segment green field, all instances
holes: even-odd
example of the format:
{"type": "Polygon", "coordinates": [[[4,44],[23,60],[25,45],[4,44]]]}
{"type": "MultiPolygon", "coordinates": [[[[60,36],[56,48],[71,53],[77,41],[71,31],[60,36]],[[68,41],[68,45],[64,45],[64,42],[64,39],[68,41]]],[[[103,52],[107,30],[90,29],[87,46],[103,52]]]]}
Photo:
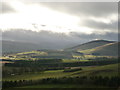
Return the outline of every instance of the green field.
{"type": "Polygon", "coordinates": [[[66,76],[70,74],[68,73],[63,73],[63,70],[52,70],[50,71],[41,72],[33,73],[29,73],[20,75],[10,76],[2,79],[4,80],[2,81],[7,80],[34,80],[46,78],[52,78],[56,77],[54,78],[66,76]]]}
{"type": "Polygon", "coordinates": [[[61,61],[65,63],[76,62],[81,62],[84,61],[82,62],[86,61],[90,61],[88,60],[84,60],[72,59],[64,59],[61,61]]]}
{"type": "MultiPolygon", "coordinates": [[[[17,87],[18,88],[86,88],[86,85],[72,84],[45,84],[41,85],[35,85],[29,86],[17,87]]],[[[88,85],[87,88],[107,88],[109,87],[101,86],[96,86],[88,85]]]]}
{"type": "MultiPolygon", "coordinates": [[[[20,75],[17,75],[6,77],[3,78],[3,81],[8,81],[13,80],[11,81],[18,80],[34,80],[46,78],[52,78],[67,77],[82,76],[91,76],[95,75],[93,76],[97,75],[100,76],[98,75],[106,76],[110,76],[108,77],[114,76],[118,76],[118,65],[120,65],[120,64],[110,64],[112,65],[97,66],[92,66],[82,67],[81,66],[82,70],[73,72],[62,72],[65,70],[52,70],[41,72],[32,73],[28,73],[20,75]]],[[[74,68],[76,68],[75,66],[74,68]]]]}
{"type": "Polygon", "coordinates": [[[120,65],[120,64],[111,64],[111,65],[97,66],[83,67],[83,69],[85,70],[81,71],[74,72],[73,77],[74,75],[77,76],[82,75],[93,76],[97,76],[95,75],[100,76],[98,75],[105,76],[110,76],[108,77],[114,76],[118,76],[118,67],[119,69],[118,65],[120,65]]]}

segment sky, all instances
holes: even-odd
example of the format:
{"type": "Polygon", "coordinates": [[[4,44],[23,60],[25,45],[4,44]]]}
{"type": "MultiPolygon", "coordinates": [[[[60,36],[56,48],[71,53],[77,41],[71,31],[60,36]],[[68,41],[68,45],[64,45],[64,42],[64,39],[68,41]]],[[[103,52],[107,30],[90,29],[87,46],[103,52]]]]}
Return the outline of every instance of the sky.
{"type": "Polygon", "coordinates": [[[118,38],[118,3],[116,2],[34,2],[31,0],[28,1],[30,2],[25,2],[22,0],[12,0],[10,1],[4,2],[0,2],[2,6],[2,7],[0,11],[0,31],[1,29],[3,35],[3,39],[19,40],[24,41],[34,42],[36,39],[36,43],[40,43],[51,42],[57,43],[59,44],[55,46],[63,46],[57,42],[63,43],[65,43],[66,46],[70,44],[73,45],[77,45],[77,44],[86,42],[92,40],[102,39],[109,40],[117,40],[118,38]],[[17,32],[20,34],[16,36],[17,32]]]}

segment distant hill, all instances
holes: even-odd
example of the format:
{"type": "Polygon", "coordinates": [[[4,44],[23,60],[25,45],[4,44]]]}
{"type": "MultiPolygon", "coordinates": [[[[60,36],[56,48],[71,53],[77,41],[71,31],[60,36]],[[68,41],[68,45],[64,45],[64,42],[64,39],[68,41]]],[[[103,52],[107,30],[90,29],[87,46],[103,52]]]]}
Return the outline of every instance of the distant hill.
{"type": "Polygon", "coordinates": [[[94,40],[96,41],[92,41],[79,45],[69,48],[68,48],[64,50],[74,51],[78,51],[90,49],[101,46],[107,44],[116,42],[114,41],[101,40],[94,40]]]}
{"type": "Polygon", "coordinates": [[[10,41],[2,40],[2,53],[5,54],[10,54],[15,53],[28,51],[40,49],[40,46],[36,44],[25,42],[14,41],[10,41]]]}
{"type": "MultiPolygon", "coordinates": [[[[25,42],[15,41],[10,41],[2,40],[2,53],[5,54],[9,54],[22,52],[26,52],[34,50],[41,50],[39,51],[44,50],[42,51],[49,53],[49,55],[47,56],[52,57],[60,57],[58,58],[62,57],[64,58],[66,56],[70,58],[72,58],[71,54],[79,56],[80,55],[87,54],[98,55],[107,56],[105,55],[110,56],[117,56],[118,52],[117,53],[118,49],[117,51],[118,47],[118,43],[114,41],[98,40],[93,41],[82,44],[74,47],[65,49],[63,51],[51,50],[47,50],[46,48],[46,52],[45,49],[41,47],[43,46],[37,44],[25,42]]],[[[42,55],[41,57],[43,57],[42,55]]]]}
{"type": "Polygon", "coordinates": [[[31,55],[31,53],[34,54],[34,53],[37,55],[32,55],[31,57],[34,58],[58,58],[56,59],[63,58],[72,58],[71,52],[63,51],[55,50],[51,50],[43,49],[42,46],[39,46],[41,45],[25,42],[14,41],[10,41],[2,40],[2,53],[5,54],[21,53],[25,54],[23,53],[28,52],[28,57],[30,52],[31,55]],[[38,55],[35,53],[38,51],[43,52],[48,54],[46,55],[47,54],[43,55],[38,55]],[[37,51],[33,53],[33,52],[30,51],[37,51]]]}
{"type": "Polygon", "coordinates": [[[120,43],[109,43],[95,48],[94,48],[81,51],[80,52],[87,54],[97,55],[102,56],[117,56],[118,54],[118,45],[120,45],[120,43]]]}
{"type": "Polygon", "coordinates": [[[34,51],[22,52],[18,53],[9,55],[9,57],[10,57],[14,58],[13,57],[17,58],[15,57],[20,58],[25,58],[25,60],[29,60],[29,58],[37,58],[41,59],[39,58],[44,59],[71,59],[72,58],[72,54],[69,52],[54,50],[32,50],[34,51]]]}

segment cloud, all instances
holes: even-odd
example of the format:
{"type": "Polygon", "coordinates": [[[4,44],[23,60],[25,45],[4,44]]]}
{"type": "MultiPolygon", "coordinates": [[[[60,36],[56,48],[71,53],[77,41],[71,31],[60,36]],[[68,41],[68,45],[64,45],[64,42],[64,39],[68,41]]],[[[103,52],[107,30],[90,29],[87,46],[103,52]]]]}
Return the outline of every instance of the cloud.
{"type": "Polygon", "coordinates": [[[42,48],[49,49],[61,49],[70,47],[78,45],[92,40],[97,39],[115,40],[118,40],[118,34],[116,33],[107,33],[103,35],[99,34],[100,35],[96,34],[89,34],[89,35],[87,34],[72,32],[68,35],[67,35],[63,33],[55,33],[47,31],[35,32],[36,31],[26,30],[9,30],[11,31],[6,31],[2,32],[2,39],[5,40],[10,40],[21,41],[34,43],[39,44],[42,48]]]}
{"type": "Polygon", "coordinates": [[[118,25],[118,3],[116,2],[71,2],[73,3],[69,2],[51,2],[49,3],[41,3],[39,4],[50,8],[57,11],[69,14],[74,16],[78,16],[80,19],[79,27],[86,27],[91,29],[95,29],[92,31],[103,31],[104,34],[106,31],[111,32],[117,32],[118,28],[117,29],[118,25]]]}
{"type": "Polygon", "coordinates": [[[89,34],[84,34],[73,32],[70,34],[73,36],[78,37],[84,40],[84,39],[88,41],[91,40],[89,41],[97,39],[101,39],[105,40],[103,39],[108,40],[113,40],[118,41],[118,33],[115,33],[111,32],[113,33],[109,32],[105,34],[99,34],[95,33],[91,34],[87,35],[89,34]]]}
{"type": "MultiPolygon", "coordinates": [[[[72,37],[64,34],[65,33],[58,34],[60,33],[55,33],[47,31],[35,32],[36,31],[26,30],[9,30],[11,31],[6,31],[2,33],[2,36],[3,40],[10,40],[21,41],[35,43],[40,45],[40,46],[48,49],[49,48],[54,49],[58,48],[57,49],[59,48],[68,47],[72,46],[76,44],[76,42],[78,43],[76,40],[77,40],[76,37],[72,37]]],[[[81,41],[78,42],[80,43],[81,41]]]]}
{"type": "Polygon", "coordinates": [[[74,15],[81,16],[85,16],[83,15],[88,16],[102,17],[106,17],[108,15],[113,14],[118,12],[118,3],[116,2],[65,2],[67,3],[63,2],[52,2],[48,3],[39,3],[45,6],[61,12],[68,13],[74,15]]]}
{"type": "MultiPolygon", "coordinates": [[[[83,43],[87,42],[91,40],[98,39],[117,40],[118,36],[117,31],[118,21],[116,17],[117,17],[118,11],[118,3],[116,2],[47,2],[41,3],[37,2],[26,3],[22,2],[19,4],[19,1],[17,5],[21,5],[27,8],[20,7],[16,5],[15,6],[14,8],[11,7],[9,3],[5,3],[4,1],[3,6],[3,13],[18,12],[14,10],[22,11],[20,12],[22,13],[15,18],[15,15],[17,15],[18,14],[13,15],[14,21],[14,27],[17,27],[18,29],[17,25],[20,27],[30,27],[29,30],[24,28],[22,29],[19,28],[19,29],[14,30],[15,28],[8,31],[3,32],[3,39],[7,39],[21,41],[36,43],[40,44],[42,47],[47,48],[54,48],[52,49],[59,48],[64,48],[69,47],[83,43]],[[58,33],[54,31],[56,30],[57,32],[57,29],[53,30],[54,27],[51,28],[45,31],[41,29],[41,31],[39,32],[32,31],[34,25],[34,27],[35,28],[37,28],[37,24],[44,24],[45,26],[44,28],[49,27],[47,26],[49,25],[42,23],[46,21],[46,22],[51,25],[52,22],[53,26],[57,26],[56,24],[59,24],[63,26],[59,26],[64,29],[58,29],[59,30],[64,30],[66,29],[64,25],[67,24],[68,26],[67,28],[71,27],[69,26],[72,25],[74,25],[73,26],[72,30],[68,30],[69,34],[67,35],[64,33],[58,33]],[[78,18],[75,18],[75,22],[74,24],[74,19],[71,19],[71,16],[75,16],[78,18]],[[69,16],[65,16],[63,19],[64,14],[66,15],[70,15],[70,18],[67,17],[69,16]],[[32,24],[28,24],[27,22],[35,23],[33,26],[32,24]],[[82,27],[86,27],[88,29],[84,30],[82,27]],[[47,7],[48,9],[41,9],[45,7],[47,7]],[[79,29],[76,29],[76,26],[80,27],[79,29]],[[88,34],[85,32],[93,32],[89,34],[88,34]],[[51,8],[53,12],[55,11],[55,13],[52,13],[51,12],[51,8]],[[83,31],[84,32],[79,32],[79,30],[83,31]],[[62,13],[62,17],[61,14],[58,13],[62,13]],[[26,23],[24,25],[24,22],[26,22],[26,23]],[[48,10],[49,8],[50,9],[50,11],[48,10]],[[17,9],[15,8],[16,6],[17,8],[17,9]],[[29,12],[29,13],[27,12],[28,10],[29,12]],[[71,24],[69,25],[68,22],[69,23],[71,24]],[[91,31],[89,30],[92,29],[91,31]],[[42,15],[41,13],[42,11],[42,15]],[[57,17],[56,15],[57,13],[57,17]]],[[[10,26],[12,21],[13,23],[13,19],[7,19],[9,20],[4,23],[8,22],[8,26],[10,23],[10,26]]],[[[8,13],[8,18],[11,17],[8,13]]],[[[7,27],[7,24],[3,25],[5,26],[6,25],[7,27]]],[[[6,15],[5,19],[7,17],[6,15]]]]}
{"type": "Polygon", "coordinates": [[[14,8],[11,7],[13,6],[10,6],[8,2],[0,2],[0,5],[2,5],[2,7],[0,11],[0,13],[3,13],[1,14],[6,13],[16,12],[14,8]]]}
{"type": "MultiPolygon", "coordinates": [[[[34,21],[36,21],[35,23],[39,24],[38,23],[38,22],[42,23],[55,24],[59,24],[64,26],[65,25],[69,27],[69,26],[74,25],[72,26],[77,26],[77,23],[79,27],[84,27],[91,28],[95,30],[96,29],[101,30],[108,29],[106,30],[111,30],[115,31],[117,28],[117,20],[115,20],[113,19],[117,17],[118,9],[118,3],[116,2],[34,2],[30,3],[20,2],[19,1],[17,2],[12,2],[12,4],[10,4],[10,2],[3,2],[2,7],[3,5],[3,13],[14,12],[18,9],[19,10],[24,12],[22,14],[15,17],[15,15],[12,16],[16,19],[11,20],[14,21],[9,23],[11,24],[12,23],[16,26],[15,27],[22,24],[24,22],[30,22],[34,23],[34,21]],[[48,11],[48,9],[43,9],[41,8],[46,7],[55,11],[63,13],[67,13],[66,14],[54,13],[56,12],[50,13],[53,11],[48,11]],[[15,25],[16,22],[18,21],[19,19],[19,24],[15,25]],[[71,16],[77,16],[77,18],[74,17],[73,20],[71,16]],[[70,17],[68,16],[69,14],[70,16],[70,17]],[[111,16],[114,15],[114,17],[111,16]],[[13,5],[13,7],[11,6],[12,5],[13,5]],[[20,17],[22,18],[17,18],[20,17]],[[41,7],[38,7],[39,6],[41,7]]],[[[6,16],[6,18],[8,17],[10,16],[6,16]]],[[[8,22],[10,21],[9,19],[8,22]]],[[[74,27],[73,29],[75,30],[74,27]]]]}
{"type": "Polygon", "coordinates": [[[107,30],[111,31],[111,32],[119,30],[118,29],[118,21],[116,21],[109,23],[98,22],[91,20],[87,20],[83,22],[82,25],[85,26],[90,27],[88,28],[93,28],[95,30],[101,30],[99,31],[103,30],[101,31],[107,30]]]}

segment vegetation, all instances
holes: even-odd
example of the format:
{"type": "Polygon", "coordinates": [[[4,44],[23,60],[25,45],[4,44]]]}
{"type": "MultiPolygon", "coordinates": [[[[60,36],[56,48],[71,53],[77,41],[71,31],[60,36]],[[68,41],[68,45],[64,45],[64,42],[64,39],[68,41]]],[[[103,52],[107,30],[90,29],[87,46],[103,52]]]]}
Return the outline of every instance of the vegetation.
{"type": "Polygon", "coordinates": [[[82,70],[82,68],[68,68],[63,71],[64,72],[73,72],[82,70]]]}
{"type": "Polygon", "coordinates": [[[72,88],[73,87],[75,88],[77,85],[77,88],[89,86],[90,87],[113,87],[118,88],[120,84],[119,79],[120,81],[120,78],[118,74],[119,70],[120,58],[116,58],[117,54],[115,53],[110,53],[113,49],[117,50],[117,44],[116,42],[100,40],[98,41],[94,41],[90,42],[71,48],[63,50],[38,50],[23,52],[11,54],[13,53],[11,51],[9,55],[7,55],[8,53],[3,56],[0,61],[2,62],[2,76],[3,88],[8,88],[17,87],[15,88],[22,87],[46,87],[51,87],[49,88],[56,87],[68,87],[72,88]],[[113,47],[116,46],[115,48],[113,47]]]}
{"type": "Polygon", "coordinates": [[[101,46],[106,44],[113,43],[114,43],[114,41],[110,41],[102,40],[94,40],[96,41],[92,41],[82,44],[69,48],[65,49],[66,50],[72,51],[70,50],[75,51],[80,50],[78,51],[90,49],[101,46]]]}
{"type": "MultiPolygon", "coordinates": [[[[94,85],[87,85],[87,88],[86,85],[72,84],[41,84],[39,85],[35,85],[27,86],[17,87],[18,90],[18,88],[21,89],[26,88],[24,89],[29,88],[29,89],[32,88],[30,89],[35,88],[59,88],[63,89],[64,88],[65,89],[70,88],[68,89],[73,88],[79,88],[77,89],[81,88],[83,89],[88,88],[86,89],[93,88],[100,88],[98,89],[102,88],[101,89],[105,88],[105,90],[110,90],[111,88],[106,86],[102,86],[96,85],[98,86],[94,85]]],[[[111,89],[113,90],[113,88],[111,89]]],[[[116,88],[114,89],[116,90],[116,88]]]]}
{"type": "Polygon", "coordinates": [[[95,76],[95,77],[93,76],[89,77],[89,78],[85,76],[81,76],[83,77],[69,77],[55,78],[49,78],[38,80],[33,80],[35,81],[31,80],[26,80],[12,81],[3,81],[3,88],[18,87],[31,85],[35,85],[48,84],[74,84],[85,85],[89,85],[104,86],[113,87],[118,88],[120,84],[120,77],[114,77],[108,78],[110,77],[95,76]]]}
{"type": "Polygon", "coordinates": [[[87,54],[89,54],[99,56],[118,56],[118,44],[120,43],[108,43],[110,44],[105,44],[105,45],[94,48],[80,51],[81,52],[87,54]]]}
{"type": "MultiPolygon", "coordinates": [[[[7,71],[4,71],[6,75],[7,73],[7,72],[12,70],[13,72],[5,77],[5,75],[3,75],[4,77],[3,76],[3,81],[8,81],[13,80],[11,81],[20,80],[34,80],[46,78],[52,78],[67,77],[82,76],[100,76],[98,75],[111,77],[114,76],[118,76],[118,64],[110,64],[112,65],[97,66],[80,67],[71,67],[73,68],[67,67],[66,68],[59,70],[51,70],[37,71],[36,69],[36,72],[26,72],[18,74],[15,74],[19,71],[17,69],[19,68],[16,68],[16,71],[13,66],[12,68],[7,67],[6,69],[9,71],[5,72],[7,71]],[[67,69],[73,70],[73,72],[63,72],[67,69]]],[[[24,67],[23,70],[25,69],[24,67]]]]}
{"type": "Polygon", "coordinates": [[[2,54],[9,55],[9,54],[13,54],[21,52],[29,51],[34,50],[36,50],[40,48],[40,46],[32,43],[21,42],[17,41],[12,41],[2,40],[2,54]]]}

